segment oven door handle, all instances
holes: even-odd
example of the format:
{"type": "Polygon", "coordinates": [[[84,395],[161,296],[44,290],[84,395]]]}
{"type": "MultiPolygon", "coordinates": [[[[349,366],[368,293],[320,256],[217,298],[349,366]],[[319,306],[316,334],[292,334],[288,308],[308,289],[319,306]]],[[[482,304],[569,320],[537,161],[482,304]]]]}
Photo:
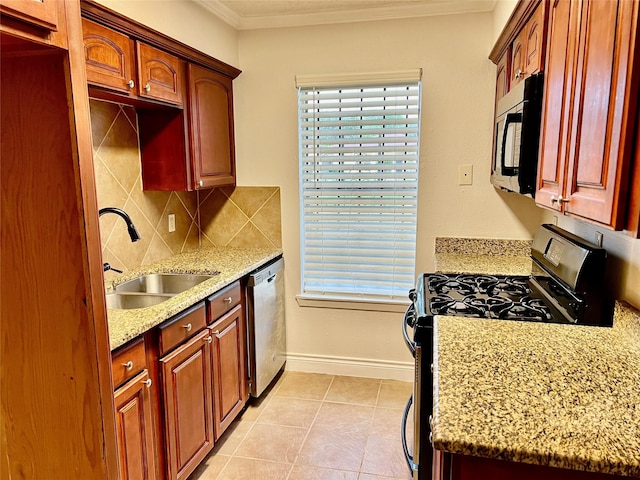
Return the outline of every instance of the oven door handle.
{"type": "Polygon", "coordinates": [[[411,455],[408,450],[408,446],[406,430],[409,414],[412,405],[413,399],[413,395],[411,395],[408,400],[403,414],[401,427],[402,431],[402,444],[405,457],[408,466],[410,470],[414,471],[418,471],[419,466],[414,463],[414,456],[411,455]]]}
{"type": "Polygon", "coordinates": [[[407,330],[408,326],[412,323],[411,319],[415,319],[415,308],[412,302],[407,309],[403,321],[403,325],[402,327],[404,339],[407,346],[411,352],[412,355],[415,359],[416,346],[415,342],[411,340],[411,339],[407,330]]]}

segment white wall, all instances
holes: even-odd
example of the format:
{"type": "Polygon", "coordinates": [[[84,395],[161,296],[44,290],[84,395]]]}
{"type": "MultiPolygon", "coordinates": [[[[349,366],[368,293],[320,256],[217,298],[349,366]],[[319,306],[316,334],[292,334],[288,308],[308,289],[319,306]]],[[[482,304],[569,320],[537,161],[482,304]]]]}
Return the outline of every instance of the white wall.
{"type": "Polygon", "coordinates": [[[518,0],[498,0],[493,11],[493,44],[497,40],[518,2],[518,0]]]}
{"type": "Polygon", "coordinates": [[[238,36],[237,31],[214,15],[190,0],[153,1],[147,0],[96,0],[101,4],[134,20],[169,36],[233,66],[238,67],[238,36]]]}
{"type": "Polygon", "coordinates": [[[540,222],[542,212],[524,197],[499,193],[489,183],[495,79],[495,66],[486,58],[493,45],[493,14],[486,13],[364,23],[240,32],[240,63],[243,73],[235,82],[237,167],[238,183],[242,185],[280,185],[282,197],[283,241],[286,263],[288,350],[291,355],[333,357],[348,363],[350,359],[367,358],[384,368],[387,362],[402,364],[411,360],[400,333],[402,314],[323,309],[298,306],[294,296],[300,293],[300,257],[297,113],[297,94],[294,82],[295,74],[366,72],[423,67],[423,85],[417,271],[432,271],[435,236],[461,236],[530,239],[540,222]],[[458,165],[473,164],[475,181],[472,186],[458,187],[458,165]]]}

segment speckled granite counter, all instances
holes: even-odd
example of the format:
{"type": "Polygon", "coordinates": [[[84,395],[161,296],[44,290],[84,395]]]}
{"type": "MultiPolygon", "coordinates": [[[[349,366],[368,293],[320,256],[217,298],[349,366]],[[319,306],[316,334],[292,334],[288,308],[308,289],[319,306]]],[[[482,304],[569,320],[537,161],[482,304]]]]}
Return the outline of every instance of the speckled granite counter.
{"type": "Polygon", "coordinates": [[[282,254],[280,249],[272,248],[204,248],[175,255],[163,261],[145,266],[121,276],[118,284],[143,274],[154,273],[182,273],[203,274],[220,273],[214,277],[158,305],[146,308],[126,310],[108,310],[108,318],[110,345],[112,350],[122,345],[224,287],[254,270],[260,266],[282,254]]]}
{"type": "Polygon", "coordinates": [[[617,303],[613,328],[609,328],[446,317],[435,317],[434,374],[434,423],[433,438],[435,448],[450,452],[550,466],[631,476],[640,476],[640,313],[625,304],[617,303]]]}
{"type": "Polygon", "coordinates": [[[512,240],[438,237],[435,242],[435,268],[437,272],[446,273],[466,273],[516,275],[529,275],[531,271],[531,261],[530,257],[531,241],[519,240],[512,240]]]}
{"type": "Polygon", "coordinates": [[[530,275],[532,263],[531,258],[527,256],[481,255],[459,254],[449,254],[441,253],[435,255],[436,272],[447,273],[465,273],[515,275],[530,275]]]}

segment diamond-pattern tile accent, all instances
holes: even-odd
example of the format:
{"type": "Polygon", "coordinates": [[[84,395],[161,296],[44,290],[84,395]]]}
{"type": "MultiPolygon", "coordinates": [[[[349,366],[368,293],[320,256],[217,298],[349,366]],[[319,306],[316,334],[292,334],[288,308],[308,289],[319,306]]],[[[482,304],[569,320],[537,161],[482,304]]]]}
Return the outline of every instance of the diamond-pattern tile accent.
{"type": "MultiPolygon", "coordinates": [[[[115,268],[129,270],[199,246],[239,247],[248,246],[262,246],[281,247],[280,187],[233,187],[195,192],[146,191],[142,190],[140,154],[136,110],[130,106],[92,99],[90,103],[97,196],[99,208],[111,206],[123,209],[130,215],[142,238],[132,244],[123,221],[114,215],[104,215],[100,220],[103,259],[115,268]],[[174,214],[176,218],[176,231],[168,232],[168,214],[174,214]]],[[[106,271],[105,280],[113,279],[115,274],[106,271]]]]}

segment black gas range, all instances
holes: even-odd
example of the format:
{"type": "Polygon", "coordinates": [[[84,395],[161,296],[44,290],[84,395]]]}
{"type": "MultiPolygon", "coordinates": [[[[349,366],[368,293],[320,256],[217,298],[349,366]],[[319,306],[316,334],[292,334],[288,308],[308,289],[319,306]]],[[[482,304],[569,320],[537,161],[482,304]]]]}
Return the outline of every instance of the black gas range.
{"type": "Polygon", "coordinates": [[[527,276],[425,273],[418,276],[416,287],[408,294],[412,302],[405,314],[403,325],[404,338],[415,359],[415,379],[413,393],[407,404],[403,420],[403,444],[407,461],[415,480],[431,479],[432,452],[430,422],[433,405],[433,319],[435,315],[469,317],[469,321],[480,319],[558,323],[570,325],[593,325],[610,326],[612,322],[612,311],[606,301],[604,290],[606,251],[554,225],[542,225],[536,234],[531,248],[532,274],[527,276]],[[413,404],[414,441],[412,450],[406,438],[406,427],[413,404]]]}

